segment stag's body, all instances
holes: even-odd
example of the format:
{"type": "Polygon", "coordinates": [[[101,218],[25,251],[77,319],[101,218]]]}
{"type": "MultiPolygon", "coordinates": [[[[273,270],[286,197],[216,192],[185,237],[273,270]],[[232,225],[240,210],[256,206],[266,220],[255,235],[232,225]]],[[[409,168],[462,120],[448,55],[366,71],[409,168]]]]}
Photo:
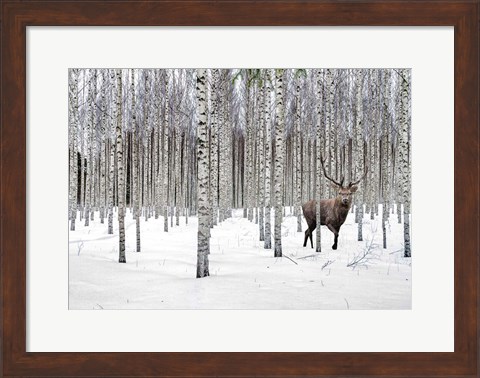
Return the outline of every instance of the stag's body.
{"type": "MultiPolygon", "coordinates": [[[[345,221],[351,206],[352,200],[352,195],[356,192],[358,188],[357,184],[364,178],[368,170],[367,168],[360,179],[351,181],[348,185],[344,186],[344,177],[339,181],[329,177],[325,169],[324,163],[325,159],[321,156],[321,163],[324,175],[333,185],[339,191],[336,198],[320,200],[320,225],[326,225],[334,235],[334,243],[331,249],[337,250],[338,236],[341,227],[345,221]]],[[[304,216],[309,226],[305,232],[305,237],[303,246],[305,247],[309,237],[311,242],[311,246],[313,249],[313,239],[312,235],[317,226],[316,211],[317,200],[311,200],[302,206],[304,216]]]]}
{"type": "MultiPolygon", "coordinates": [[[[345,221],[351,206],[351,201],[348,201],[346,205],[339,196],[335,198],[320,200],[320,215],[321,213],[320,225],[326,225],[328,228],[335,236],[333,249],[337,249],[338,235],[341,227],[345,221]]],[[[303,213],[308,225],[307,229],[305,232],[304,247],[306,246],[309,236],[312,248],[313,248],[313,231],[317,228],[316,209],[317,204],[316,200],[311,200],[302,206],[303,213]]]]}

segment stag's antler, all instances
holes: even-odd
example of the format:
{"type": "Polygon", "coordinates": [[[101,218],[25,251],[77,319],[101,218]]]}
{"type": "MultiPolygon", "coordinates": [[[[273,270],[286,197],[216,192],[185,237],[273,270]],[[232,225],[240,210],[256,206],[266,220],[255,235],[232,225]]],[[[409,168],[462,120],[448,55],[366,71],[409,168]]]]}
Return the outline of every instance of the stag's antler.
{"type": "Polygon", "coordinates": [[[366,175],[368,172],[368,168],[366,165],[364,173],[359,179],[355,181],[351,181],[349,184],[349,187],[351,187],[358,184],[361,180],[363,180],[366,175]]]}
{"type": "Polygon", "coordinates": [[[342,177],[341,182],[337,182],[337,181],[328,176],[324,165],[325,159],[321,153],[321,163],[325,177],[329,180],[336,185],[340,187],[343,187],[344,177],[342,177]]]}

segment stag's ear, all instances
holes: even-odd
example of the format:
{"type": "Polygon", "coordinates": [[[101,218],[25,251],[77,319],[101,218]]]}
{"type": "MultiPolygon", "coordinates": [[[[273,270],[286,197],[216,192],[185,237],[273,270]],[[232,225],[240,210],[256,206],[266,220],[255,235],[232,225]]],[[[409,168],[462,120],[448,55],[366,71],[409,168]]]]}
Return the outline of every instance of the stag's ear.
{"type": "Polygon", "coordinates": [[[359,186],[353,185],[353,186],[349,188],[351,189],[349,189],[351,193],[355,193],[357,191],[358,187],[359,186]]]}

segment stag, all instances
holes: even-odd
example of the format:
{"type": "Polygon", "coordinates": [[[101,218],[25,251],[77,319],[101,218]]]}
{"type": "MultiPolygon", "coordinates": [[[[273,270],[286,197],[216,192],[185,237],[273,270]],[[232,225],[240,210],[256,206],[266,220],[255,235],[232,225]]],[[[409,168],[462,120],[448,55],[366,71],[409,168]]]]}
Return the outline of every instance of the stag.
{"type": "MultiPolygon", "coordinates": [[[[321,163],[324,175],[333,185],[338,191],[337,197],[333,198],[320,200],[320,215],[321,213],[320,225],[326,225],[330,231],[334,234],[334,243],[332,246],[333,251],[337,249],[339,231],[347,216],[351,206],[353,193],[357,192],[359,182],[364,178],[368,171],[368,167],[362,176],[357,180],[351,181],[348,185],[344,186],[344,176],[339,183],[327,174],[324,164],[325,159],[321,155],[321,163]]],[[[303,213],[308,225],[305,235],[303,247],[305,248],[309,237],[311,242],[311,246],[313,249],[313,240],[312,235],[317,226],[316,213],[317,200],[311,200],[302,206],[303,213]]]]}

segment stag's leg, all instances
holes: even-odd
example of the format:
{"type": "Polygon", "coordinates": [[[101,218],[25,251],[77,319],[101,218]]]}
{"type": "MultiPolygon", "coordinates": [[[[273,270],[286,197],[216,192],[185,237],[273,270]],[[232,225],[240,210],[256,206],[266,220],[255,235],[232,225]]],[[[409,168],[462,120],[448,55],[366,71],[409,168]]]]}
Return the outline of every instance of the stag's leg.
{"type": "Polygon", "coordinates": [[[336,250],[337,248],[338,237],[338,233],[339,232],[335,233],[334,238],[334,243],[332,247],[333,250],[336,250]]]}
{"type": "Polygon", "coordinates": [[[332,249],[335,250],[337,249],[338,235],[339,232],[330,224],[327,225],[327,226],[330,231],[334,234],[334,244],[332,245],[332,249]]]}
{"type": "Polygon", "coordinates": [[[307,228],[307,230],[305,232],[305,236],[304,240],[303,247],[307,247],[306,246],[308,240],[309,234],[309,228],[307,228]]]}
{"type": "Polygon", "coordinates": [[[313,233],[316,228],[316,222],[312,222],[309,226],[309,236],[311,244],[311,248],[313,249],[313,233]]]}
{"type": "Polygon", "coordinates": [[[313,247],[313,239],[312,234],[316,227],[316,223],[313,223],[309,224],[307,229],[305,232],[305,237],[303,247],[306,247],[308,240],[310,237],[311,245],[312,249],[313,247]]]}

